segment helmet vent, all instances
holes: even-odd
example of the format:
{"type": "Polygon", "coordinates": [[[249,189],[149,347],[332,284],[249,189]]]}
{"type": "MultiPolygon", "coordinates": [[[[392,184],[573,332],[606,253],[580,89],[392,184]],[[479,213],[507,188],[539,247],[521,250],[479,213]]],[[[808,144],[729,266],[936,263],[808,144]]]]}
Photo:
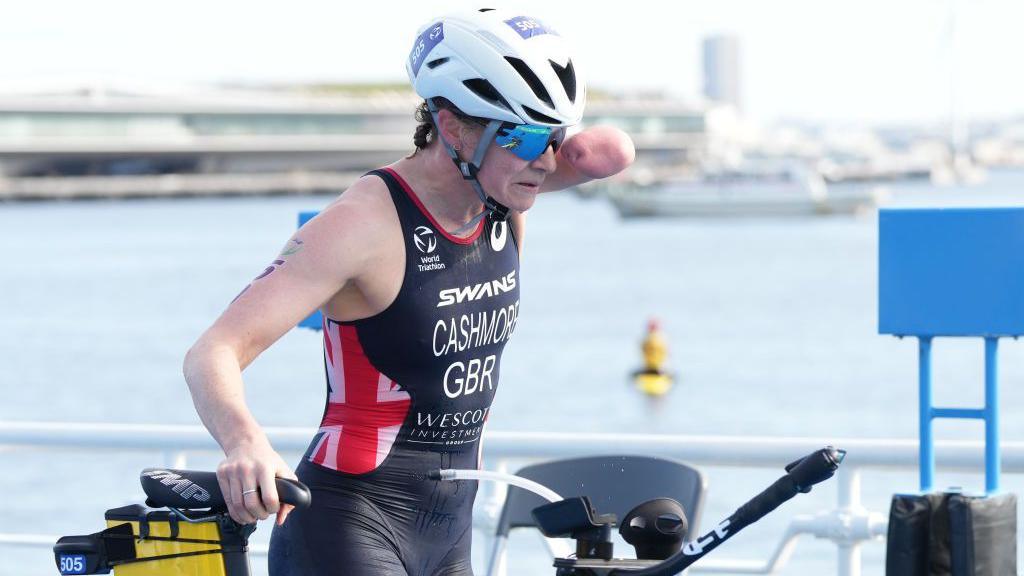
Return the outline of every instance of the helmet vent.
{"type": "Polygon", "coordinates": [[[523,109],[532,120],[539,123],[546,124],[560,125],[562,122],[523,105],[523,109]]]}
{"type": "Polygon", "coordinates": [[[561,67],[555,61],[549,61],[554,71],[560,80],[571,103],[575,103],[576,95],[576,77],[573,65],[570,59],[565,67],[561,67]]]}
{"type": "Polygon", "coordinates": [[[512,110],[509,104],[493,86],[489,81],[481,78],[464,80],[463,83],[468,89],[481,98],[489,102],[503,107],[509,110],[512,110]]]}
{"type": "Polygon", "coordinates": [[[439,58],[426,63],[426,65],[429,69],[433,69],[449,61],[449,57],[445,57],[439,58]]]}
{"type": "Polygon", "coordinates": [[[548,92],[536,74],[520,59],[506,56],[505,58],[520,75],[539,99],[550,107],[554,108],[553,102],[548,92]]]}

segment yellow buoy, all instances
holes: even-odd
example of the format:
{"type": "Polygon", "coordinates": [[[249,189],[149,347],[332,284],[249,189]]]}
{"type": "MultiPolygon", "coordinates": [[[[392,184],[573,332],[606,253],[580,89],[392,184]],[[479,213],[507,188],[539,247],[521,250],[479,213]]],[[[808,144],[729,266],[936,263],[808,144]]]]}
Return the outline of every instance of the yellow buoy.
{"type": "Polygon", "coordinates": [[[674,383],[674,376],[666,370],[666,364],[668,353],[668,347],[657,320],[653,318],[648,321],[647,332],[642,342],[643,368],[633,373],[633,381],[635,386],[640,392],[652,396],[661,396],[670,391],[674,383]]]}
{"type": "Polygon", "coordinates": [[[674,383],[674,379],[670,374],[658,373],[647,373],[639,372],[634,375],[634,384],[639,391],[650,396],[660,396],[664,395],[670,391],[674,383]]]}

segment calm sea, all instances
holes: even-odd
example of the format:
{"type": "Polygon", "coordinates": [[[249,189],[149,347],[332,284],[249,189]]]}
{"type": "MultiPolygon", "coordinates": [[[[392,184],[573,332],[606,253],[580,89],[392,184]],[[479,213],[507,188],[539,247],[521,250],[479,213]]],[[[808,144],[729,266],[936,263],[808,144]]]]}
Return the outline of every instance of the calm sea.
{"type": "MultiPolygon", "coordinates": [[[[490,430],[810,436],[815,437],[916,437],[916,343],[876,334],[877,216],[780,219],[622,221],[605,202],[556,193],[540,200],[530,214],[522,272],[522,301],[518,328],[504,355],[501,386],[490,419],[490,430]],[[648,318],[659,317],[670,342],[672,366],[681,376],[677,387],[656,411],[627,384],[627,376],[639,363],[638,345],[648,318]]],[[[184,351],[242,287],[273,258],[293,231],[298,211],[323,207],[329,197],[110,201],[0,205],[0,420],[198,424],[180,369],[184,351]]],[[[75,534],[100,530],[103,510],[141,499],[136,473],[145,466],[164,464],[161,454],[0,451],[0,533],[75,534]]],[[[258,359],[245,374],[249,404],[263,425],[313,427],[321,416],[325,389],[318,334],[296,329],[258,359]]],[[[892,185],[892,205],[1024,205],[1024,172],[1001,171],[979,187],[934,189],[924,183],[892,185]]],[[[982,346],[977,342],[939,341],[934,354],[937,404],[981,404],[982,346]]],[[[792,515],[832,507],[835,490],[826,486],[790,503],[716,552],[716,557],[766,558],[792,515]]],[[[710,492],[703,525],[721,519],[779,474],[710,468],[710,492]]],[[[1024,345],[1010,341],[1002,345],[1003,435],[1008,440],[1024,440],[1024,345]]],[[[835,549],[830,543],[804,538],[783,575],[834,573],[835,549]]],[[[0,575],[56,574],[49,550],[0,547],[0,575]]],[[[914,474],[869,473],[865,476],[865,505],[885,513],[891,493],[917,487],[914,474]]],[[[549,574],[533,533],[514,536],[512,574],[549,574]]],[[[939,438],[981,438],[982,427],[973,423],[939,423],[939,438]]],[[[884,544],[865,546],[865,575],[883,574],[884,544]]],[[[981,487],[980,476],[940,477],[938,483],[981,487]]],[[[190,466],[214,468],[215,458],[196,457],[190,466]]],[[[254,540],[265,541],[270,526],[263,526],[254,540]]],[[[1021,486],[1011,478],[1003,483],[1017,492],[1021,486]]]]}

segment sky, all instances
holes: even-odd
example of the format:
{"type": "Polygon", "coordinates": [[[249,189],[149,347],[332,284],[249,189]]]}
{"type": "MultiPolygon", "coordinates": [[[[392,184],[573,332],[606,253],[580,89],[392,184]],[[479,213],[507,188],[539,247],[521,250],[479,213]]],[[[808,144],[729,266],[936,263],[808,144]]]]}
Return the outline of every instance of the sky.
{"type": "Polygon", "coordinates": [[[4,16],[0,25],[0,90],[43,82],[192,84],[223,82],[324,82],[405,81],[404,63],[418,27],[447,11],[485,6],[508,8],[545,21],[574,43],[593,87],[616,90],[662,89],[682,97],[698,97],[702,91],[701,39],[709,34],[733,34],[740,40],[743,113],[757,122],[788,121],[889,124],[944,121],[954,109],[961,118],[985,120],[1024,115],[1024,75],[1019,73],[1024,37],[1018,30],[1024,19],[1024,2],[1017,0],[781,0],[629,1],[504,1],[358,2],[310,0],[277,1],[195,0],[155,3],[132,0],[4,0],[4,16]]]}

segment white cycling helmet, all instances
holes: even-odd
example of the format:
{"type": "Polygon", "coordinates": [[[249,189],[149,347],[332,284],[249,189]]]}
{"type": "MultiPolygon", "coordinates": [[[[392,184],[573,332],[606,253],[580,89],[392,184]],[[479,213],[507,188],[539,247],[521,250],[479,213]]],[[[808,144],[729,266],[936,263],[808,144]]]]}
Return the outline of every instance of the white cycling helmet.
{"type": "Polygon", "coordinates": [[[426,101],[439,97],[445,98],[467,115],[520,124],[532,124],[559,127],[577,124],[581,119],[585,103],[585,83],[578,66],[572,59],[569,43],[537,19],[500,9],[483,9],[476,11],[452,13],[435,20],[420,29],[405,67],[415,90],[426,101]]]}

